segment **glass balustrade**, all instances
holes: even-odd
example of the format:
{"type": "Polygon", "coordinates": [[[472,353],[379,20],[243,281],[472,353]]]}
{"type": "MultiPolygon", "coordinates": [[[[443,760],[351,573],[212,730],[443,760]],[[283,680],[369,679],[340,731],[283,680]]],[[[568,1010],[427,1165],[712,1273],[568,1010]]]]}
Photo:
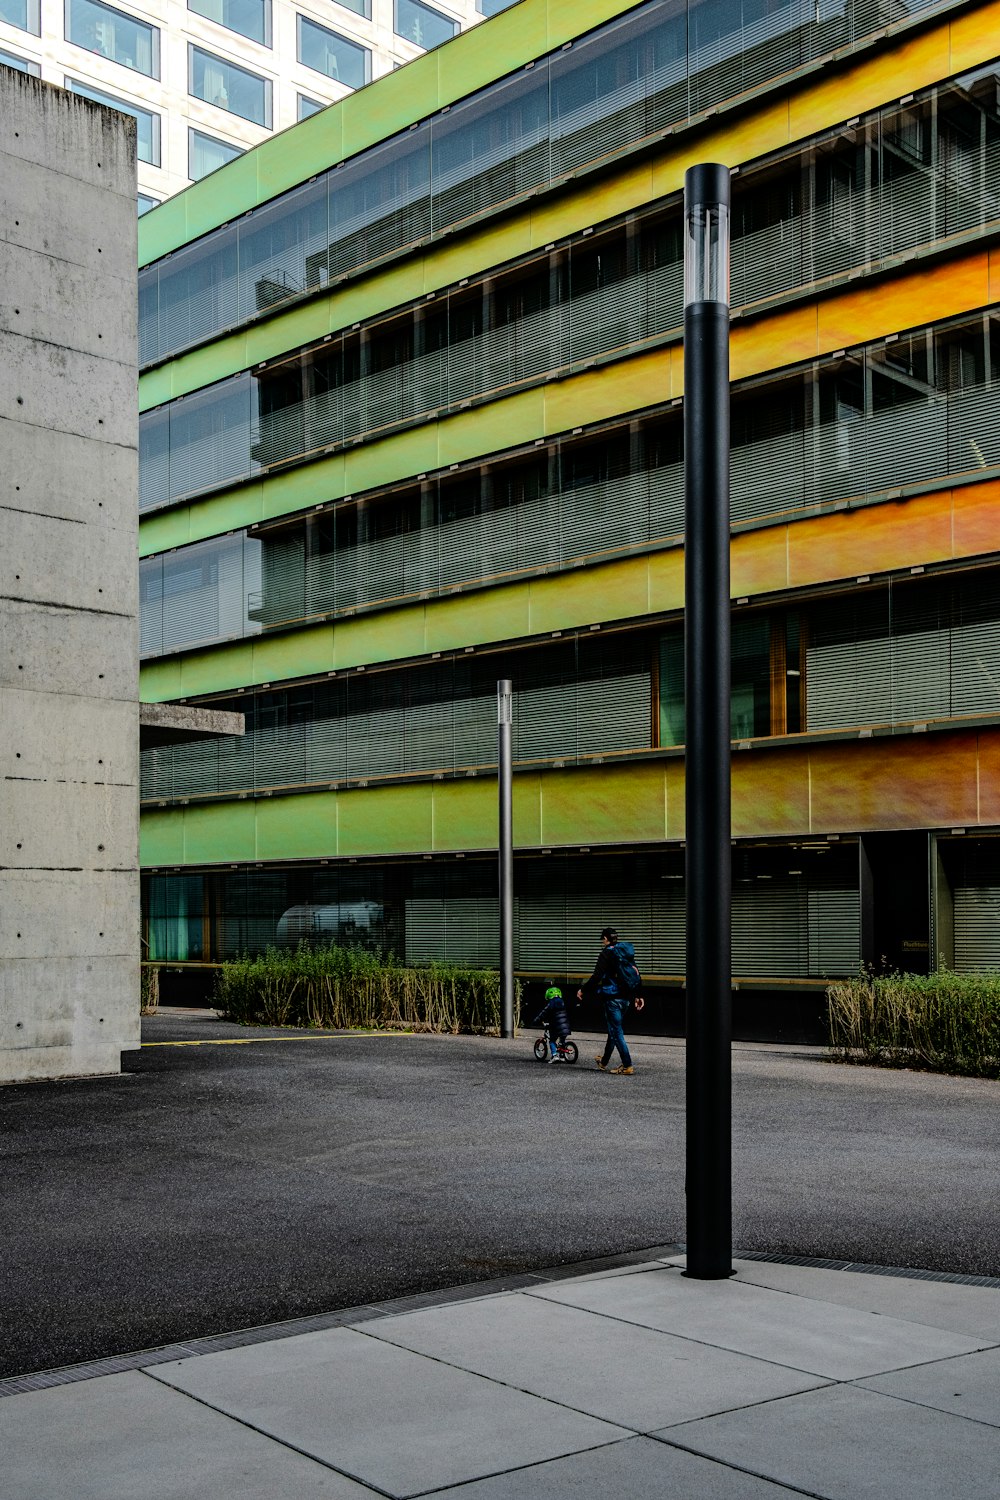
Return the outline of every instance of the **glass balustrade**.
{"type": "MultiPolygon", "coordinates": [[[[564,438],[524,455],[497,456],[485,467],[403,486],[314,514],[207,541],[146,559],[140,564],[142,651],[153,656],[218,639],[244,636],[330,614],[433,595],[454,588],[614,554],[622,549],[680,539],[683,528],[683,474],[680,409],[653,414],[593,436],[564,438]]],[[[734,388],[732,407],[731,503],[734,524],[880,494],[953,475],[971,476],[1000,467],[1000,317],[982,314],[910,334],[851,356],[818,362],[812,368],[734,388]]]]}
{"type": "Polygon", "coordinates": [[[435,116],[331,169],[306,187],[294,190],[145,268],[140,275],[140,361],[149,364],[390,255],[395,255],[478,214],[498,209],[657,134],[802,64],[848,46],[909,15],[949,7],[938,0],[708,0],[654,0],[468,97],[435,116]]]}
{"type": "MultiPolygon", "coordinates": [[[[405,775],[458,774],[495,768],[495,683],[500,673],[518,681],[513,753],[519,765],[570,761],[684,744],[683,626],[675,624],[602,633],[471,658],[464,653],[411,667],[392,667],[242,695],[222,705],[246,713],[245,736],[143,752],[142,796],[148,801],[270,791],[405,775]]],[[[844,597],[742,612],[733,618],[731,720],[734,739],[758,739],[776,735],[1000,715],[1000,574],[994,566],[968,575],[886,581],[844,597]]]]}
{"type": "MultiPolygon", "coordinates": [[[[683,311],[679,210],[639,215],[486,281],[442,296],[146,413],[140,422],[141,510],[156,507],[474,400],[501,395],[516,386],[591,359],[623,353],[679,328],[683,311]]],[[[780,165],[740,179],[733,212],[732,301],[739,308],[858,269],[869,271],[886,259],[1000,222],[1000,117],[997,70],[993,65],[929,92],[914,105],[883,110],[852,132],[780,165]]],[[[303,191],[303,214],[314,211],[321,234],[322,205],[314,183],[303,191]]],[[[285,270],[274,266],[276,297],[285,270]]]]}

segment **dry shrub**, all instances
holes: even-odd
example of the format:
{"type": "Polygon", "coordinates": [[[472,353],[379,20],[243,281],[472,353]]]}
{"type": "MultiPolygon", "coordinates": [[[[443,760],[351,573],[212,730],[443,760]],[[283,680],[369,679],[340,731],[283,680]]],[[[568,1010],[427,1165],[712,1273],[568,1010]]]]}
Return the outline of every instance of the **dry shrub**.
{"type": "Polygon", "coordinates": [[[828,989],[830,1049],[834,1059],[888,1066],[918,1068],[961,1075],[1000,1078],[1000,972],[962,974],[943,970],[927,976],[894,973],[878,977],[866,971],[855,978],[832,984],[828,989]]]}
{"type": "MultiPolygon", "coordinates": [[[[303,1026],[342,1029],[400,1029],[451,1033],[470,1032],[499,1034],[500,987],[498,971],[436,964],[414,968],[360,949],[332,946],[312,948],[304,944],[293,950],[268,949],[264,954],[224,963],[217,973],[215,1002],[225,1019],[248,1025],[303,1026]]],[[[515,995],[515,1011],[519,1011],[520,989],[515,995]]]]}

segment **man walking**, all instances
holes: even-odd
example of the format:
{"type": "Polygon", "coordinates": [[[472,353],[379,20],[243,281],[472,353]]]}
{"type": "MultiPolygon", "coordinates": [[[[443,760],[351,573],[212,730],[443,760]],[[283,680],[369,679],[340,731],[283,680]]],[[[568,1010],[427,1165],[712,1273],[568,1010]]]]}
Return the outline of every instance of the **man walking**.
{"type": "MultiPolygon", "coordinates": [[[[601,949],[592,975],[577,993],[578,1001],[595,993],[603,999],[608,1036],[602,1056],[596,1056],[595,1061],[601,1070],[606,1070],[616,1047],[621,1060],[620,1065],[612,1070],[615,1074],[632,1075],[634,1070],[630,1053],[623,1032],[623,1013],[629,1002],[630,997],[621,977],[621,967],[626,958],[618,948],[619,939],[616,928],[606,927],[601,932],[601,949]]],[[[633,1003],[637,1012],[644,1008],[644,1000],[637,995],[633,1003]]],[[[630,950],[626,960],[631,961],[633,956],[630,950]]]]}

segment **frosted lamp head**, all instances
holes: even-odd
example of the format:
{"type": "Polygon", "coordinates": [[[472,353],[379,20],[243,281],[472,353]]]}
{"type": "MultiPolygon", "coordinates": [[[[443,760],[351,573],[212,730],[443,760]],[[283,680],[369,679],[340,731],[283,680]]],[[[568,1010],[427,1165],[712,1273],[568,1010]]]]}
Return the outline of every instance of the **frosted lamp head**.
{"type": "Polygon", "coordinates": [[[498,722],[499,726],[507,725],[512,723],[512,680],[499,680],[497,684],[497,702],[498,722]]]}
{"type": "Polygon", "coordinates": [[[708,302],[730,305],[730,168],[710,162],[689,168],[685,175],[684,204],[684,295],[685,307],[708,302]]]}

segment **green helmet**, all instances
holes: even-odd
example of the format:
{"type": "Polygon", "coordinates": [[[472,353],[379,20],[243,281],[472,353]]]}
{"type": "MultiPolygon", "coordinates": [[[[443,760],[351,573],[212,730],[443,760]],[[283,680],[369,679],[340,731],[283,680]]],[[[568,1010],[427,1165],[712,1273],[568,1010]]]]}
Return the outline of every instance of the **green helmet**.
{"type": "Polygon", "coordinates": [[[546,991],[544,997],[546,1001],[550,1001],[563,998],[561,989],[556,986],[551,986],[546,991]]]}

